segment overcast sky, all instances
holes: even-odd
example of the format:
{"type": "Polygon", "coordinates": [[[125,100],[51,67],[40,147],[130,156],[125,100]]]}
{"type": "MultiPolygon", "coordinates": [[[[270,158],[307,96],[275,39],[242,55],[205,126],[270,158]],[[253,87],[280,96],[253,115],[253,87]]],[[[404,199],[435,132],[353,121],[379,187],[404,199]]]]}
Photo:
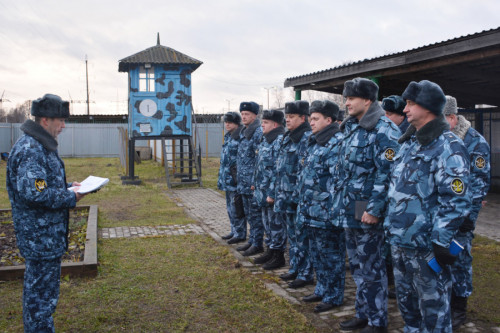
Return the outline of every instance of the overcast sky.
{"type": "MultiPolygon", "coordinates": [[[[267,88],[270,88],[270,105],[274,104],[272,87],[282,87],[286,78],[332,68],[347,62],[376,57],[494,28],[500,27],[500,1],[496,0],[344,1],[255,0],[167,1],[140,0],[98,1],[0,0],[0,96],[5,89],[3,108],[9,109],[29,99],[36,99],[46,93],[55,93],[67,100],[81,101],[86,100],[85,55],[88,59],[90,98],[90,114],[127,113],[127,74],[117,72],[119,60],[155,45],[158,31],[162,44],[204,62],[192,75],[193,106],[196,112],[213,113],[227,112],[228,105],[233,110],[243,101],[253,100],[267,107],[267,88]]],[[[86,113],[85,104],[73,103],[73,113],[86,113]]]]}

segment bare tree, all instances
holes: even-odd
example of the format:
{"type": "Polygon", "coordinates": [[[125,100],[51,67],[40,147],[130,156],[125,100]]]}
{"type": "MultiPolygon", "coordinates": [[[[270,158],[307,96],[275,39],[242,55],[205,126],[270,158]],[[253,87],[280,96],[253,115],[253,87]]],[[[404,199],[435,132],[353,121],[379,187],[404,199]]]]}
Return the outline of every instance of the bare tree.
{"type": "Polygon", "coordinates": [[[27,118],[28,120],[30,112],[31,106],[31,102],[32,101],[28,100],[22,104],[18,104],[15,108],[10,110],[6,115],[6,119],[4,119],[4,122],[15,123],[23,123],[27,118]]]}

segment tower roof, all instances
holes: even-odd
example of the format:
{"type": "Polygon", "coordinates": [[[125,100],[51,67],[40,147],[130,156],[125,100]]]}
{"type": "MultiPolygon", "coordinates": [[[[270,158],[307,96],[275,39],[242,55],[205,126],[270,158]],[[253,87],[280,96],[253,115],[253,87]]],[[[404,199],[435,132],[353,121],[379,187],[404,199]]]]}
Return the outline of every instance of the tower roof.
{"type": "Polygon", "coordinates": [[[157,39],[157,45],[146,49],[123,59],[119,60],[119,72],[128,72],[131,66],[144,64],[148,63],[154,65],[187,65],[191,66],[193,71],[197,69],[203,62],[186,55],[169,47],[160,45],[159,33],[157,39]]]}

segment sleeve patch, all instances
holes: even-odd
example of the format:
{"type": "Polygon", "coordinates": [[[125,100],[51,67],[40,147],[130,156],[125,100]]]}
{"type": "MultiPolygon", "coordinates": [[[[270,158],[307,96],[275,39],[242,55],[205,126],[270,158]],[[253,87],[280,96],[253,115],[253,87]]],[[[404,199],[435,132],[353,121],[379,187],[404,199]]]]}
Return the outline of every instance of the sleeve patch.
{"type": "Polygon", "coordinates": [[[478,156],[475,160],[475,166],[479,169],[483,169],[485,167],[486,163],[486,162],[483,156],[478,156]]]}
{"type": "Polygon", "coordinates": [[[394,157],[395,157],[395,153],[394,149],[390,148],[387,148],[384,153],[384,156],[387,161],[393,161],[394,157]]]}
{"type": "Polygon", "coordinates": [[[454,178],[451,183],[451,188],[454,193],[459,194],[463,194],[464,192],[464,185],[463,181],[459,178],[454,178]]]}
{"type": "Polygon", "coordinates": [[[43,179],[36,179],[35,182],[35,187],[38,192],[41,192],[45,190],[47,186],[47,184],[45,180],[43,179]]]}

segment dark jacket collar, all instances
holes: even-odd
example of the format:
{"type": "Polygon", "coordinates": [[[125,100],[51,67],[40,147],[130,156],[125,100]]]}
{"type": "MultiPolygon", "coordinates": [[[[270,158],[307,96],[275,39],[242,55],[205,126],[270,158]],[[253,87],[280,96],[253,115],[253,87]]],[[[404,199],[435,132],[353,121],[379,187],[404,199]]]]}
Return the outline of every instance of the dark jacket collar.
{"type": "Polygon", "coordinates": [[[411,125],[405,133],[399,140],[399,143],[403,143],[409,139],[415,134],[416,139],[420,145],[425,146],[431,143],[435,139],[440,136],[443,132],[450,129],[448,122],[446,120],[444,115],[441,115],[424,125],[420,130],[416,131],[415,127],[411,125]]]}
{"type": "Polygon", "coordinates": [[[41,143],[47,150],[52,151],[57,151],[58,142],[39,124],[31,120],[27,120],[21,127],[21,130],[25,133],[31,136],[41,143]]]}
{"type": "Polygon", "coordinates": [[[335,122],[332,123],[320,131],[316,134],[312,136],[310,140],[314,139],[319,145],[324,146],[328,143],[328,142],[336,133],[340,131],[339,124],[335,122]]]}
{"type": "Polygon", "coordinates": [[[302,138],[305,132],[312,130],[308,121],[305,121],[305,122],[298,126],[295,130],[288,132],[291,140],[295,143],[298,143],[302,138]]]}
{"type": "MultiPolygon", "coordinates": [[[[380,118],[385,115],[385,113],[377,101],[373,101],[366,113],[364,115],[359,121],[359,126],[367,130],[372,130],[376,125],[380,118]]],[[[348,116],[342,123],[340,126],[340,130],[344,130],[345,124],[349,121],[356,121],[356,117],[348,116]]]]}
{"type": "Polygon", "coordinates": [[[230,134],[232,139],[235,140],[239,140],[240,134],[243,128],[243,126],[241,125],[239,126],[230,134]]]}
{"type": "Polygon", "coordinates": [[[244,127],[241,131],[241,133],[245,136],[247,140],[250,140],[255,132],[257,128],[259,128],[261,125],[260,119],[257,118],[257,119],[247,127],[244,127]]]}
{"type": "Polygon", "coordinates": [[[263,136],[267,142],[267,143],[271,144],[279,135],[284,133],[285,131],[283,126],[279,126],[263,136]]]}

